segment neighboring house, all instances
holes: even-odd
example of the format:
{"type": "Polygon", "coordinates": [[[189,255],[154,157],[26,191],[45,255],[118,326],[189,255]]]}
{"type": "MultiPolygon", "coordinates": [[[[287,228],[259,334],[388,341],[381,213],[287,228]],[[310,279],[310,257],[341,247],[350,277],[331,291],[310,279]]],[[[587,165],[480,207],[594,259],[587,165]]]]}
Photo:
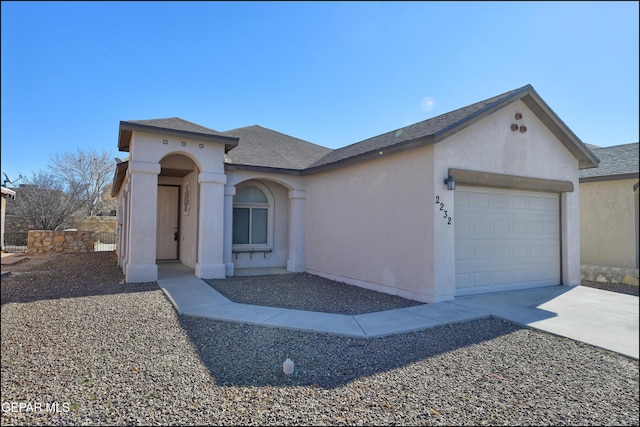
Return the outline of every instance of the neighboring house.
{"type": "Polygon", "coordinates": [[[355,285],[428,303],[453,299],[457,296],[562,284],[580,285],[579,195],[578,190],[579,169],[598,167],[598,159],[553,112],[532,87],[528,85],[472,105],[335,150],[329,149],[255,125],[221,133],[177,118],[120,122],[118,149],[129,153],[129,160],[117,163],[112,194],[118,197],[118,258],[127,282],[156,281],[159,260],[177,260],[194,269],[198,278],[221,278],[234,275],[235,268],[284,267],[293,272],[306,272],[355,285]]]}
{"type": "Polygon", "coordinates": [[[0,234],[1,250],[4,251],[5,247],[4,232],[5,234],[5,225],[6,203],[7,198],[14,199],[16,192],[3,186],[1,188],[1,213],[0,215],[1,219],[0,230],[0,234]]]}
{"type": "Polygon", "coordinates": [[[639,144],[635,143],[606,147],[590,146],[591,150],[600,160],[599,168],[580,171],[580,222],[581,244],[581,263],[592,265],[639,268],[639,144]]]}

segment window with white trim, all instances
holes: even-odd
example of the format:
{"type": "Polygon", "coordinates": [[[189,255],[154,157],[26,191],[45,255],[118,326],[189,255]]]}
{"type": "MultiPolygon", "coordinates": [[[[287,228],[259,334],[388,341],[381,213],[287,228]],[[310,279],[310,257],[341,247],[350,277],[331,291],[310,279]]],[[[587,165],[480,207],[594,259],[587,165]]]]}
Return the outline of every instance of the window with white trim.
{"type": "Polygon", "coordinates": [[[237,191],[233,199],[233,243],[234,249],[270,249],[270,233],[271,204],[263,191],[255,186],[247,186],[237,191]]]}

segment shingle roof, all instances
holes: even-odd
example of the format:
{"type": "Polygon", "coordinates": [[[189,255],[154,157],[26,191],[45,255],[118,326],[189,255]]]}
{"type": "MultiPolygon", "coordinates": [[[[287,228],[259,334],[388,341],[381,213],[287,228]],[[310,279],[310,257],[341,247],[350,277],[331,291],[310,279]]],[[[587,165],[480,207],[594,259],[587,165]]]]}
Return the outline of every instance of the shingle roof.
{"type": "Polygon", "coordinates": [[[137,120],[121,121],[120,126],[119,147],[120,151],[128,151],[131,133],[132,130],[144,130],[154,132],[171,133],[194,137],[198,138],[224,140],[227,146],[227,150],[236,145],[237,145],[237,139],[226,136],[214,130],[188,121],[177,117],[157,119],[145,120],[137,120]]]}
{"type": "Polygon", "coordinates": [[[520,100],[544,123],[559,140],[579,161],[580,169],[597,167],[598,160],[589,149],[548,106],[535,91],[530,84],[519,88],[430,119],[353,144],[333,151],[306,169],[304,173],[311,173],[375,157],[381,152],[388,153],[439,142],[505,106],[515,101],[520,100]]]}
{"type": "Polygon", "coordinates": [[[120,122],[120,133],[118,145],[120,151],[128,151],[132,132],[138,130],[190,136],[225,143],[227,155],[226,164],[236,167],[278,169],[282,172],[301,174],[310,174],[374,158],[381,152],[388,154],[424,145],[437,143],[514,101],[520,100],[541,120],[558,139],[578,160],[580,169],[593,168],[598,165],[598,159],[594,153],[595,149],[583,143],[546,104],[529,84],[519,88],[430,119],[334,150],[255,125],[222,132],[216,131],[176,117],[163,119],[128,121],[120,122]]]}
{"type": "Polygon", "coordinates": [[[311,166],[318,167],[337,162],[367,153],[376,152],[421,138],[434,137],[454,127],[459,125],[485,110],[530,87],[530,85],[525,86],[451,112],[423,121],[377,136],[335,150],[311,166]]]}
{"type": "Polygon", "coordinates": [[[327,154],[332,150],[324,147],[259,126],[255,125],[223,132],[220,134],[239,138],[239,145],[227,154],[227,163],[238,165],[243,165],[274,168],[301,170],[306,168],[327,154]]]}
{"type": "Polygon", "coordinates": [[[134,123],[147,126],[165,129],[170,129],[189,132],[214,135],[220,134],[217,131],[177,117],[173,117],[171,118],[145,120],[139,120],[127,121],[130,123],[134,123]]]}
{"type": "Polygon", "coordinates": [[[587,178],[603,177],[630,174],[639,174],[639,142],[607,147],[589,146],[595,155],[601,160],[598,168],[580,170],[580,179],[587,178]]]}

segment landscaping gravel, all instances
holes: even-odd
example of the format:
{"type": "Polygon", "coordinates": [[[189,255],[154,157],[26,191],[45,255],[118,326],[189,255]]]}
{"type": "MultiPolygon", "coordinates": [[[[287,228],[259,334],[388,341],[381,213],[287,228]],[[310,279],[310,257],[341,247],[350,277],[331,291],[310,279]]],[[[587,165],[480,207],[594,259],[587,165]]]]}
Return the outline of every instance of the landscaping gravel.
{"type": "Polygon", "coordinates": [[[584,279],[581,283],[582,286],[585,286],[624,294],[636,296],[640,296],[640,287],[636,285],[621,283],[602,282],[584,281],[584,279]]]}
{"type": "Polygon", "coordinates": [[[178,316],[156,284],[124,285],[113,254],[57,255],[38,266],[39,273],[24,272],[2,279],[1,383],[2,425],[639,425],[639,361],[566,338],[527,329],[493,318],[375,339],[359,339],[178,316]],[[287,376],[281,370],[287,356],[295,362],[294,374],[287,376]],[[45,410],[56,402],[59,412],[45,410]]]}
{"type": "Polygon", "coordinates": [[[355,315],[421,305],[423,303],[383,293],[347,285],[306,273],[266,275],[256,276],[240,276],[214,280],[204,280],[212,287],[232,301],[245,304],[275,306],[275,307],[349,315],[355,315]]]}

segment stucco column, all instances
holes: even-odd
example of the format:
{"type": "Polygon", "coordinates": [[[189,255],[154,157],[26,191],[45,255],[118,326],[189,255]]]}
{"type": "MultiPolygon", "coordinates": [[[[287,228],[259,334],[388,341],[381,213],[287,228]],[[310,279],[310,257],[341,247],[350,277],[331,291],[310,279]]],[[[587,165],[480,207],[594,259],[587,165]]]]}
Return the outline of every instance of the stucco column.
{"type": "Polygon", "coordinates": [[[433,254],[431,269],[433,267],[433,293],[427,292],[428,296],[426,303],[434,303],[454,299],[456,291],[455,242],[454,223],[456,219],[453,207],[454,203],[455,191],[447,190],[446,186],[441,184],[442,180],[436,180],[435,193],[446,206],[452,219],[452,224],[441,220],[440,216],[440,212],[434,203],[430,203],[431,208],[425,218],[429,220],[433,227],[433,240],[429,244],[429,252],[433,254]]]}
{"type": "Polygon", "coordinates": [[[130,187],[131,189],[130,181],[128,181],[125,187],[124,206],[124,227],[122,237],[123,241],[121,245],[123,248],[122,261],[122,265],[125,266],[128,264],[129,256],[129,242],[131,218],[131,208],[130,210],[131,202],[130,203],[131,196],[130,187]]]}
{"type": "Polygon", "coordinates": [[[126,184],[118,198],[117,207],[117,233],[116,250],[118,261],[118,265],[122,268],[125,264],[126,232],[125,224],[128,224],[128,219],[126,210],[126,206],[128,202],[127,198],[128,194],[127,188],[126,184]]]}
{"type": "Polygon", "coordinates": [[[225,266],[223,257],[224,237],[224,189],[226,182],[226,175],[214,173],[200,173],[198,177],[199,187],[198,249],[198,260],[195,266],[195,275],[200,278],[209,279],[225,278],[225,266]]]}
{"type": "Polygon", "coordinates": [[[562,253],[562,279],[563,285],[573,286],[580,285],[581,281],[580,260],[580,232],[579,209],[579,186],[574,182],[574,191],[562,193],[560,198],[561,206],[561,237],[562,245],[561,249],[562,253]]]}
{"type": "Polygon", "coordinates": [[[234,266],[232,257],[233,219],[233,197],[236,193],[235,186],[225,185],[224,190],[224,239],[223,256],[225,267],[225,272],[226,276],[234,276],[234,266]]]}
{"type": "Polygon", "coordinates": [[[293,272],[304,272],[306,267],[305,260],[305,212],[306,192],[303,190],[291,190],[289,193],[290,211],[289,242],[289,257],[287,261],[287,270],[293,272]]]}
{"type": "Polygon", "coordinates": [[[160,164],[156,163],[136,162],[130,162],[128,169],[130,185],[129,204],[129,229],[126,266],[125,271],[125,280],[129,283],[149,282],[157,280],[158,271],[156,261],[156,234],[157,212],[157,191],[158,175],[161,169],[160,164]]]}

